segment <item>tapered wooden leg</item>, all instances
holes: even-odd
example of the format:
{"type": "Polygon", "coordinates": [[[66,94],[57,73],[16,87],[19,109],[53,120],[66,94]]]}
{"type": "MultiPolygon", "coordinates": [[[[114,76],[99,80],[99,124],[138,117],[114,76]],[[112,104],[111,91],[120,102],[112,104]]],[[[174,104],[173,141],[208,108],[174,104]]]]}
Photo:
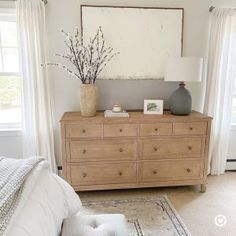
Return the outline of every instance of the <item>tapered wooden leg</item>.
{"type": "Polygon", "coordinates": [[[200,191],[201,193],[205,193],[206,191],[206,184],[201,184],[200,187],[200,191]]]}

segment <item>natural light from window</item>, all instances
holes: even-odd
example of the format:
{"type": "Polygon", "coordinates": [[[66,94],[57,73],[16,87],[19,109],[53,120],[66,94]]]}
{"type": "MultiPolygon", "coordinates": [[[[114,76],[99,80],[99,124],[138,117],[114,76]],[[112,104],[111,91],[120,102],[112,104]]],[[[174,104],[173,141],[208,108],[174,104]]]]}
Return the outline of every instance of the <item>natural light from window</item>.
{"type": "Polygon", "coordinates": [[[17,32],[15,16],[11,14],[0,14],[0,129],[16,129],[21,128],[22,117],[21,106],[21,79],[19,71],[19,58],[18,51],[17,32]]]}

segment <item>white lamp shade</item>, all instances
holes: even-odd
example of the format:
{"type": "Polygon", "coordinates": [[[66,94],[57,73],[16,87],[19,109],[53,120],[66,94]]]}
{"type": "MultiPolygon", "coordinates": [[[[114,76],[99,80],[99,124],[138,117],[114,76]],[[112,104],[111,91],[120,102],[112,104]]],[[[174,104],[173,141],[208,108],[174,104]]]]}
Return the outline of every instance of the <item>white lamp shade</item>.
{"type": "Polygon", "coordinates": [[[165,72],[165,81],[180,81],[199,82],[201,81],[202,73],[202,68],[203,60],[204,59],[200,58],[180,57],[178,58],[168,58],[166,63],[165,72]]]}

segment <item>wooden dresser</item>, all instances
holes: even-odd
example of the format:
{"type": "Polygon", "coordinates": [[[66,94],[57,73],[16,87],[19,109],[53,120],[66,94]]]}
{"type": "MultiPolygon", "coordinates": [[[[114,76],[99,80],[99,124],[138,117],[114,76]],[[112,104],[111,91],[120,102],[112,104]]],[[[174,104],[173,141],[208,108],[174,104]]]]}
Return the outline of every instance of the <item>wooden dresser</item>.
{"type": "Polygon", "coordinates": [[[69,112],[64,114],[61,120],[62,147],[63,159],[63,174],[66,180],[78,191],[108,189],[138,188],[147,187],[165,186],[188,185],[201,185],[201,191],[204,192],[206,188],[206,183],[208,159],[208,151],[211,122],[211,118],[200,113],[194,112],[188,116],[174,116],[167,112],[162,115],[145,115],[141,112],[129,112],[131,118],[104,118],[102,113],[98,113],[96,117],[87,118],[81,117],[79,112],[69,112]]]}

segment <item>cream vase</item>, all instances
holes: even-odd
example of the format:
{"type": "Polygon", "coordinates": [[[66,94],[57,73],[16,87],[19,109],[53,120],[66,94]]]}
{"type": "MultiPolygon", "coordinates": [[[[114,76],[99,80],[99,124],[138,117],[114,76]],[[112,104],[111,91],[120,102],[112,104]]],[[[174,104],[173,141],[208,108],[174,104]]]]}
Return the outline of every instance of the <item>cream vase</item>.
{"type": "Polygon", "coordinates": [[[96,115],[96,111],[98,96],[98,91],[97,87],[93,84],[82,84],[80,87],[80,106],[81,114],[82,116],[91,117],[96,115]]]}

